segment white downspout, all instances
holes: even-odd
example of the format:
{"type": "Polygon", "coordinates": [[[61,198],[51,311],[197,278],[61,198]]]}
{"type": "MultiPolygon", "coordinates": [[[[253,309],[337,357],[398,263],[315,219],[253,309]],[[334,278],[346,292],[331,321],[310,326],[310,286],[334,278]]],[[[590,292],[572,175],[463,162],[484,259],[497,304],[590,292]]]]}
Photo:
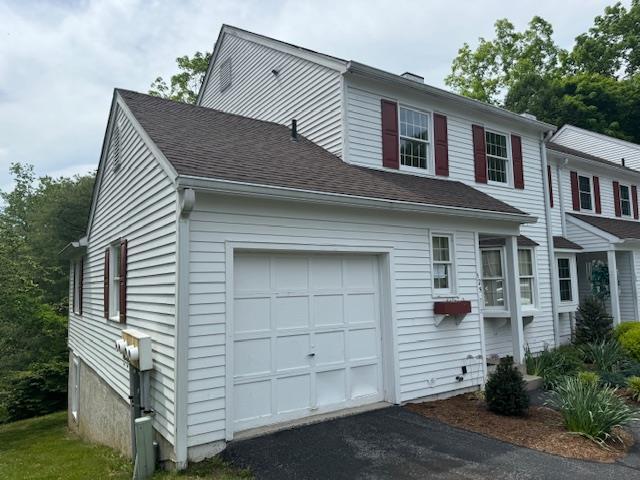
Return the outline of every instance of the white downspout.
{"type": "MultiPolygon", "coordinates": [[[[551,214],[547,168],[548,164],[546,150],[546,141],[553,135],[550,131],[545,134],[541,134],[540,149],[542,164],[542,180],[544,195],[548,253],[550,265],[552,302],[552,312],[555,346],[560,345],[560,337],[558,311],[559,297],[558,289],[559,285],[553,241],[553,232],[551,214]]],[[[562,198],[560,198],[560,203],[562,206],[562,198]]]]}
{"type": "Polygon", "coordinates": [[[188,462],[187,408],[188,398],[188,346],[189,324],[189,239],[190,221],[189,216],[195,205],[195,191],[188,188],[178,192],[176,255],[176,289],[175,364],[175,452],[176,470],[183,470],[187,468],[188,462]]]}

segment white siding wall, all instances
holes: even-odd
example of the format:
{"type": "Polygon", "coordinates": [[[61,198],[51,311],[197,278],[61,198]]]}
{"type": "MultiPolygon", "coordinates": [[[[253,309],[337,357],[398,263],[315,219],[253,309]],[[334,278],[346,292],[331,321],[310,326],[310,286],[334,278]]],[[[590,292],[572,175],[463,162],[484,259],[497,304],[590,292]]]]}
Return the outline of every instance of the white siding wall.
{"type": "Polygon", "coordinates": [[[632,262],[632,252],[620,251],[616,253],[616,262],[618,274],[619,302],[622,321],[630,321],[637,320],[636,315],[636,309],[634,293],[633,276],[633,270],[634,266],[632,262]]]}
{"type": "Polygon", "coordinates": [[[633,168],[640,169],[640,145],[632,144],[592,133],[581,129],[565,128],[554,137],[553,141],[559,144],[620,164],[622,158],[625,158],[626,165],[633,168]]]}
{"type": "MultiPolygon", "coordinates": [[[[380,84],[349,78],[346,84],[347,107],[346,136],[346,160],[351,163],[377,168],[382,167],[381,120],[381,98],[391,98],[404,105],[447,115],[448,129],[450,179],[464,182],[538,218],[537,223],[523,226],[521,232],[538,243],[536,253],[539,300],[538,310],[533,321],[525,327],[525,340],[535,352],[554,342],[553,322],[551,306],[550,264],[547,247],[546,218],[541,160],[538,133],[518,130],[519,126],[502,122],[478,114],[474,116],[467,111],[458,110],[438,99],[400,90],[394,91],[380,84]],[[472,123],[478,123],[507,134],[516,133],[522,137],[525,189],[517,190],[508,186],[499,186],[475,183],[472,131],[472,123]]],[[[511,332],[509,324],[498,320],[486,320],[488,348],[498,353],[511,351],[511,332]]]]}
{"type": "Polygon", "coordinates": [[[559,322],[560,342],[563,344],[567,344],[571,342],[572,327],[571,322],[571,315],[569,312],[559,313],[559,322]]]}
{"type": "Polygon", "coordinates": [[[212,67],[211,75],[203,93],[200,105],[228,112],[287,125],[293,118],[297,119],[300,133],[335,154],[341,155],[341,123],[342,119],[341,102],[341,77],[339,72],[303,59],[227,33],[223,38],[216,62],[212,67]],[[231,58],[232,85],[220,93],[219,69],[221,64],[231,58]],[[277,76],[271,72],[275,69],[279,71],[277,76]]]}
{"type": "MultiPolygon", "coordinates": [[[[476,246],[472,230],[483,226],[480,222],[443,219],[437,223],[429,217],[335,208],[198,195],[195,209],[190,218],[190,251],[191,259],[190,294],[189,405],[188,430],[190,446],[223,439],[225,432],[225,329],[226,320],[225,244],[230,241],[327,246],[336,251],[346,248],[376,248],[393,250],[391,272],[394,289],[391,296],[396,314],[401,397],[403,401],[479,384],[482,378],[481,333],[478,311],[478,302],[476,246]],[[455,252],[458,296],[472,301],[472,314],[466,316],[460,325],[448,320],[435,327],[431,294],[431,268],[428,232],[429,227],[441,232],[455,232],[455,252]],[[464,382],[454,380],[463,365],[467,365],[469,373],[464,382]]],[[[382,322],[391,322],[390,318],[383,316],[382,322]]]]}
{"type": "Polygon", "coordinates": [[[607,240],[575,224],[570,219],[566,223],[567,233],[567,238],[581,246],[585,249],[607,251],[610,247],[610,242],[607,240]]]}
{"type": "Polygon", "coordinates": [[[116,173],[113,169],[113,152],[109,152],[95,208],[84,271],[84,309],[82,317],[71,314],[69,324],[69,346],[119,394],[127,400],[129,387],[128,370],[120,355],[113,348],[122,328],[134,328],[152,336],[154,368],[151,389],[153,405],[155,411],[154,426],[170,443],[174,442],[174,354],[176,201],[175,192],[170,181],[123,113],[119,112],[117,119],[120,124],[120,170],[116,173]],[[106,320],[103,315],[103,291],[104,251],[109,244],[121,237],[128,238],[127,315],[126,325],[106,320]]]}

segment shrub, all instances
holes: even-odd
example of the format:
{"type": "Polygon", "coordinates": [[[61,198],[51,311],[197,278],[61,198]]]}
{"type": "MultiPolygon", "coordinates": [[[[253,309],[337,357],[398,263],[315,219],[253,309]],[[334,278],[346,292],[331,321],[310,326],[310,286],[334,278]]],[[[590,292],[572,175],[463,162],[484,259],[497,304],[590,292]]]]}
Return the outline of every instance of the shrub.
{"type": "Polygon", "coordinates": [[[612,328],[612,317],[608,314],[604,305],[601,300],[592,297],[585,300],[578,309],[578,313],[576,321],[575,342],[578,344],[596,342],[607,339],[611,336],[612,328]]]}
{"type": "Polygon", "coordinates": [[[592,342],[581,345],[580,348],[585,362],[593,365],[595,369],[600,372],[614,372],[622,370],[628,365],[629,360],[625,351],[617,340],[613,338],[592,342]]]}
{"type": "Polygon", "coordinates": [[[490,374],[485,387],[485,396],[489,409],[494,412],[502,415],[517,416],[523,415],[527,412],[529,404],[529,398],[525,388],[525,384],[521,372],[514,366],[512,357],[506,357],[501,359],[494,373],[490,374]]]}
{"type": "Polygon", "coordinates": [[[601,444],[609,439],[619,439],[613,430],[640,418],[636,409],[629,406],[616,394],[617,388],[599,386],[591,382],[583,382],[577,377],[567,377],[559,383],[551,393],[547,403],[561,412],[566,427],[570,432],[579,434],[601,444]]]}
{"type": "Polygon", "coordinates": [[[629,391],[632,398],[636,401],[640,401],[640,377],[636,376],[631,376],[627,381],[627,387],[629,391]]]}
{"type": "Polygon", "coordinates": [[[4,386],[0,402],[4,407],[10,421],[38,416],[64,409],[66,405],[66,394],[67,362],[53,361],[52,362],[32,365],[31,369],[25,371],[13,372],[4,386]]]}
{"type": "Polygon", "coordinates": [[[543,377],[545,388],[550,389],[561,378],[566,375],[572,375],[577,373],[582,364],[581,351],[574,346],[567,345],[552,349],[545,348],[543,351],[533,355],[528,347],[525,353],[525,362],[528,374],[543,377]]]}
{"type": "Polygon", "coordinates": [[[630,330],[636,329],[640,329],[640,322],[623,322],[613,329],[613,333],[614,337],[619,340],[621,336],[630,330]]]}
{"type": "Polygon", "coordinates": [[[625,388],[627,385],[627,377],[623,373],[619,372],[604,372],[600,374],[600,384],[603,386],[608,386],[618,388],[625,388]]]}
{"type": "Polygon", "coordinates": [[[630,328],[620,336],[619,341],[622,346],[629,355],[636,361],[640,361],[640,328],[630,328]]]}
{"type": "Polygon", "coordinates": [[[578,373],[578,378],[581,382],[591,384],[598,385],[600,382],[600,377],[596,372],[588,371],[582,371],[578,373]]]}

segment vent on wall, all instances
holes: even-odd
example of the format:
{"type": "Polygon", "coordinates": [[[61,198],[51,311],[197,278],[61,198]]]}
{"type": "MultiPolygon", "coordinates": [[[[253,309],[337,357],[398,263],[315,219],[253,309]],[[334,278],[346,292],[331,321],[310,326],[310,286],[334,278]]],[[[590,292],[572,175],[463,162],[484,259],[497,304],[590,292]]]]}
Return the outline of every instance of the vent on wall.
{"type": "Polygon", "coordinates": [[[219,71],[219,78],[220,92],[224,91],[231,86],[232,80],[231,58],[229,58],[223,62],[220,66],[219,71]]]}
{"type": "Polygon", "coordinates": [[[121,129],[120,122],[117,122],[113,132],[110,146],[112,158],[113,171],[118,172],[120,168],[120,131],[121,129]]]}

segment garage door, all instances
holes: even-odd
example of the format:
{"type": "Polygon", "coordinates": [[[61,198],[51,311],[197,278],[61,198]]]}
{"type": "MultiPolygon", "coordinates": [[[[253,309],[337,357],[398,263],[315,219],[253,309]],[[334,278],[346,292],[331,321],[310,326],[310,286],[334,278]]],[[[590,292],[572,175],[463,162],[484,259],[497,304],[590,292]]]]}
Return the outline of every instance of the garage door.
{"type": "Polygon", "coordinates": [[[233,365],[233,415],[235,431],[382,400],[382,378],[378,264],[375,256],[361,255],[313,255],[238,253],[234,260],[233,365]]]}

